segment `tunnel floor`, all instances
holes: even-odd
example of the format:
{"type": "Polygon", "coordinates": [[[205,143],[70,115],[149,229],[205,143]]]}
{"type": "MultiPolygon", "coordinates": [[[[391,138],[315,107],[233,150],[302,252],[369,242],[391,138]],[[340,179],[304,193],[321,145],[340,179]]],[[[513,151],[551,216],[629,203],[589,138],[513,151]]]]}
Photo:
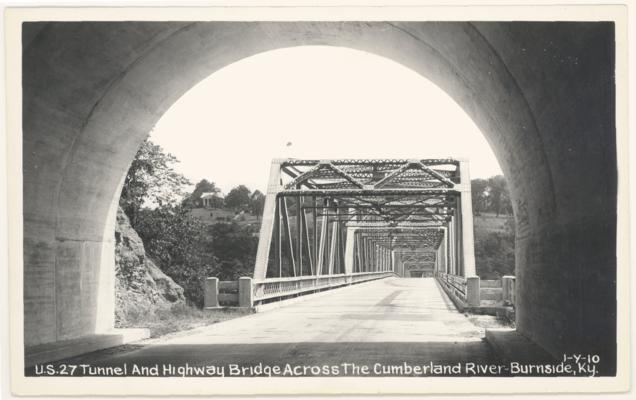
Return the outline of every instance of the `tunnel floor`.
{"type": "MultiPolygon", "coordinates": [[[[126,374],[131,374],[131,367],[163,365],[184,366],[226,366],[233,364],[247,368],[247,376],[260,376],[262,369],[249,369],[257,365],[328,366],[340,366],[341,376],[343,363],[372,366],[377,363],[384,365],[451,365],[463,362],[487,364],[493,361],[493,354],[483,339],[485,330],[474,325],[462,314],[458,312],[433,278],[420,278],[410,279],[390,278],[321,293],[279,308],[207,326],[169,338],[160,338],[121,348],[92,353],[59,362],[76,365],[84,363],[93,366],[127,366],[126,374]]],[[[334,371],[321,370],[316,375],[332,375],[334,371]]],[[[164,371],[162,376],[179,374],[177,370],[172,374],[169,369],[164,371]]],[[[430,370],[432,375],[448,375],[430,370]]],[[[404,375],[405,371],[399,370],[394,375],[404,375]]]]}

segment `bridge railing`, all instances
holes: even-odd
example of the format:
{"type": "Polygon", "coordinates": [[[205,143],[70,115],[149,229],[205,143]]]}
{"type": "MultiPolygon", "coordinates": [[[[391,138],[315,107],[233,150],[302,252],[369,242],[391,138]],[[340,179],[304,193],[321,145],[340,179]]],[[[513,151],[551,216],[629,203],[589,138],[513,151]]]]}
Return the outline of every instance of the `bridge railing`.
{"type": "Polygon", "coordinates": [[[446,291],[446,292],[464,303],[466,302],[466,280],[464,277],[446,274],[441,272],[437,274],[438,280],[443,287],[446,291]]]}
{"type": "Polygon", "coordinates": [[[445,291],[460,310],[469,307],[478,307],[480,304],[480,280],[478,276],[466,277],[438,272],[436,274],[437,280],[445,291]]]}
{"type": "Polygon", "coordinates": [[[340,286],[352,284],[394,276],[393,272],[382,271],[384,272],[368,272],[349,274],[350,275],[343,274],[324,276],[309,276],[286,278],[270,278],[263,280],[253,282],[253,301],[256,302],[295,295],[327,289],[335,288],[340,286]]]}
{"type": "MultiPolygon", "coordinates": [[[[349,274],[276,278],[269,278],[262,280],[252,280],[252,278],[240,278],[237,286],[238,292],[234,296],[235,302],[230,302],[231,305],[242,307],[251,307],[255,305],[302,295],[335,288],[343,286],[396,276],[395,272],[387,271],[379,272],[365,272],[349,274]]],[[[231,297],[223,292],[223,287],[235,286],[227,282],[218,282],[218,278],[208,278],[206,282],[205,295],[205,308],[214,308],[223,304],[225,300],[231,297]]]]}

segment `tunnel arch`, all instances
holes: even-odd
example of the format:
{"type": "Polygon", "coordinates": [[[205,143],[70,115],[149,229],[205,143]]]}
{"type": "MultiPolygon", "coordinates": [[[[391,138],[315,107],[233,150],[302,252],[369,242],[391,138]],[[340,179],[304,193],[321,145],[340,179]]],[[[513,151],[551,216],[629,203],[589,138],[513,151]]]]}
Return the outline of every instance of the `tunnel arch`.
{"type": "Polygon", "coordinates": [[[245,57],[276,48],[315,44],[347,47],[383,56],[411,68],[443,89],[467,112],[487,138],[509,183],[517,224],[518,330],[555,354],[587,345],[606,353],[608,328],[615,331],[615,306],[611,295],[615,282],[615,239],[616,163],[613,112],[613,56],[611,24],[566,27],[540,23],[523,26],[501,23],[438,22],[106,22],[102,23],[56,23],[25,25],[23,54],[24,206],[25,283],[25,344],[34,345],[104,332],[113,327],[108,310],[113,308],[113,237],[116,205],[121,181],[140,143],[164,112],[186,91],[218,69],[245,57]],[[562,62],[545,56],[548,41],[579,57],[582,68],[563,69],[562,62]],[[595,301],[586,298],[582,286],[593,281],[611,294],[595,301]],[[596,168],[589,165],[589,159],[598,161],[596,168]],[[576,261],[572,259],[572,249],[577,249],[576,261]],[[528,65],[528,59],[535,60],[538,66],[528,65]],[[591,188],[598,194],[588,198],[591,188]],[[599,231],[606,240],[598,241],[599,231]]]}

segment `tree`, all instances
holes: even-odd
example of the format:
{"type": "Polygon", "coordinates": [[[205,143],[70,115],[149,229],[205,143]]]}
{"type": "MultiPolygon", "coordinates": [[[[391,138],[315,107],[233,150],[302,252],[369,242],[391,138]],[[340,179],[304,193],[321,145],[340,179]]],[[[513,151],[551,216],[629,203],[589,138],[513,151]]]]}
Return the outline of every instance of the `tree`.
{"type": "Polygon", "coordinates": [[[139,212],[144,207],[153,206],[174,205],[184,196],[184,186],[191,183],[184,176],[173,169],[173,165],[179,161],[173,155],[164,152],[161,146],[153,144],[151,140],[146,139],[138,150],[126,176],[120,198],[120,205],[130,219],[132,227],[136,227],[139,212]]]}
{"type": "Polygon", "coordinates": [[[494,212],[498,217],[501,213],[508,215],[512,214],[512,205],[506,180],[502,175],[497,175],[486,179],[475,179],[471,180],[471,188],[473,211],[477,216],[484,212],[494,212]]]}
{"type": "Polygon", "coordinates": [[[250,196],[251,192],[247,187],[243,185],[239,185],[230,191],[225,198],[225,205],[230,208],[239,209],[248,207],[250,203],[250,196]]]}
{"type": "Polygon", "coordinates": [[[505,179],[501,174],[488,179],[488,191],[491,204],[491,211],[495,212],[498,217],[502,213],[508,214],[511,209],[511,203],[507,185],[505,179]]]}
{"type": "Polygon", "coordinates": [[[483,179],[472,179],[471,182],[471,192],[473,211],[475,215],[479,216],[483,212],[487,210],[488,202],[488,193],[487,191],[488,181],[483,179]]]}
{"type": "Polygon", "coordinates": [[[256,251],[258,244],[258,238],[254,236],[249,228],[233,222],[234,223],[218,223],[210,226],[208,232],[211,238],[211,245],[210,250],[216,257],[220,261],[216,273],[220,280],[235,280],[242,276],[251,276],[253,272],[256,251]]]}
{"type": "Polygon", "coordinates": [[[250,198],[250,202],[249,206],[250,210],[250,213],[257,216],[257,220],[259,219],[263,212],[265,201],[265,195],[261,192],[259,190],[255,190],[252,194],[250,198]]]}

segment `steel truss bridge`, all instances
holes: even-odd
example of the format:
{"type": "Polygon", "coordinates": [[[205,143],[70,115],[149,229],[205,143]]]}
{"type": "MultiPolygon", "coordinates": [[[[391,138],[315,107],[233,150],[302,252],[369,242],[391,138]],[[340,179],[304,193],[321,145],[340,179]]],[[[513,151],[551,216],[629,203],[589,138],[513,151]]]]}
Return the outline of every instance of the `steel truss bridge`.
{"type": "Polygon", "coordinates": [[[469,166],[467,160],[449,159],[383,159],[363,160],[351,159],[317,160],[277,159],[272,162],[264,209],[256,262],[253,279],[245,280],[241,303],[250,305],[350,284],[393,276],[435,276],[453,300],[465,305],[479,305],[479,279],[475,275],[472,211],[469,166]]]}

